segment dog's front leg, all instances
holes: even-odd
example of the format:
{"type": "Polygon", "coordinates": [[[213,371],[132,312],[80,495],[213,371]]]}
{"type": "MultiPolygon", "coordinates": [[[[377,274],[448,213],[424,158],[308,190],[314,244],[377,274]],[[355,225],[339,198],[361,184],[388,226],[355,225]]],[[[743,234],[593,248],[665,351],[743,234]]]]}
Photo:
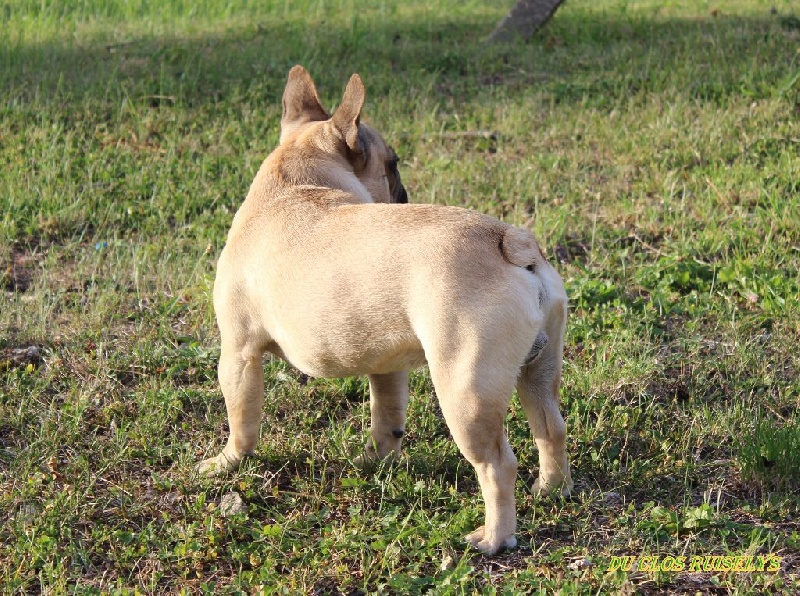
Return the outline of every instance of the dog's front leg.
{"type": "Polygon", "coordinates": [[[245,455],[253,453],[257,444],[263,405],[264,385],[264,375],[261,351],[227,344],[223,342],[218,371],[219,380],[225,400],[230,431],[228,442],[222,452],[215,457],[204,460],[198,466],[198,470],[201,474],[210,475],[222,473],[238,468],[245,455]]]}
{"type": "Polygon", "coordinates": [[[362,465],[375,460],[384,458],[391,453],[394,457],[400,454],[402,438],[405,432],[405,425],[408,400],[408,371],[387,374],[369,375],[371,420],[370,438],[367,442],[364,454],[356,460],[357,464],[362,465]]]}

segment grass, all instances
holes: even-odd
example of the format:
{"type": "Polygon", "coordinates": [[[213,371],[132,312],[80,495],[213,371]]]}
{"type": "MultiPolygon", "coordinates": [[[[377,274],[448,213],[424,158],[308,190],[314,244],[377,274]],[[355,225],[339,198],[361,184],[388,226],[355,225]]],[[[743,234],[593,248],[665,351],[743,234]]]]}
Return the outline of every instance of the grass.
{"type": "Polygon", "coordinates": [[[466,593],[661,591],[796,592],[800,584],[800,417],[800,323],[800,22],[793,2],[569,1],[531,44],[492,48],[481,43],[508,7],[494,2],[268,2],[87,0],[80,2],[13,2],[0,8],[0,588],[7,593],[115,592],[466,593]],[[474,472],[458,453],[439,415],[427,371],[414,373],[405,456],[366,474],[354,468],[368,418],[363,380],[302,380],[282,362],[268,361],[263,432],[258,455],[227,479],[198,480],[192,464],[219,450],[226,436],[224,408],[214,375],[219,346],[210,300],[216,254],[259,163],[276,143],[285,73],[297,62],[310,69],[328,106],[336,103],[351,72],[362,74],[368,90],[367,116],[397,148],[411,201],[464,205],[533,229],[563,276],[571,299],[562,405],[577,488],[571,500],[533,499],[536,450],[516,400],[508,414],[507,429],[521,465],[517,491],[520,548],[489,559],[466,550],[460,538],[482,516],[474,472]],[[610,570],[615,557],[780,556],[779,570],[758,572],[610,570]],[[222,516],[220,499],[233,490],[242,496],[248,511],[222,516]]]}

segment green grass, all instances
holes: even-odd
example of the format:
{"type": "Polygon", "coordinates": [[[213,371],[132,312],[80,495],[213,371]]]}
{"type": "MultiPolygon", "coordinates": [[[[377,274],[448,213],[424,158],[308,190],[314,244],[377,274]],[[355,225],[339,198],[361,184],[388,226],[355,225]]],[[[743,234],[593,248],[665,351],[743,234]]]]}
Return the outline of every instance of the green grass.
{"type": "Polygon", "coordinates": [[[568,1],[531,44],[495,48],[482,43],[511,2],[244,2],[170,0],[51,2],[17,1],[0,9],[0,592],[186,592],[465,593],[664,591],[797,592],[800,566],[800,354],[800,23],[794,2],[568,1]],[[287,72],[297,62],[310,69],[328,106],[335,105],[351,72],[360,72],[368,90],[367,116],[397,148],[411,201],[465,205],[534,230],[564,278],[571,301],[562,396],[577,489],[571,500],[534,499],[530,492],[538,458],[516,399],[508,416],[507,429],[521,465],[517,492],[520,548],[489,560],[465,549],[460,537],[483,515],[475,475],[448,436],[426,370],[414,374],[405,455],[368,473],[355,469],[368,417],[362,380],[312,380],[305,384],[282,362],[268,362],[263,432],[257,456],[228,478],[201,481],[193,475],[194,462],[219,450],[226,436],[224,407],[214,375],[219,346],[210,300],[216,254],[259,163],[277,143],[281,94],[287,72]],[[613,556],[782,556],[781,570],[768,572],[608,571],[613,556]],[[248,512],[224,517],[218,503],[231,490],[243,496],[248,512]]]}

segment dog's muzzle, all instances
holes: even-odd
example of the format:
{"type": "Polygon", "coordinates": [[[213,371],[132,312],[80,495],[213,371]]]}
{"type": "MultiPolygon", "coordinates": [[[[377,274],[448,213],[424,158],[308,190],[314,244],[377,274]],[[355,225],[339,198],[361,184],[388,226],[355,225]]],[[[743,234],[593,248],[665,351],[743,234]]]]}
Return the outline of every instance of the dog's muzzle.
{"type": "Polygon", "coordinates": [[[391,203],[400,203],[404,204],[408,203],[408,197],[407,192],[401,181],[399,174],[396,168],[394,168],[388,175],[390,195],[391,195],[391,203]]]}
{"type": "Polygon", "coordinates": [[[392,189],[392,202],[405,204],[408,203],[408,197],[407,192],[403,185],[399,184],[395,189],[392,189]]]}
{"type": "Polygon", "coordinates": [[[407,204],[408,202],[408,196],[405,187],[403,186],[399,171],[397,167],[397,157],[388,162],[387,163],[386,175],[387,175],[392,203],[407,204]]]}

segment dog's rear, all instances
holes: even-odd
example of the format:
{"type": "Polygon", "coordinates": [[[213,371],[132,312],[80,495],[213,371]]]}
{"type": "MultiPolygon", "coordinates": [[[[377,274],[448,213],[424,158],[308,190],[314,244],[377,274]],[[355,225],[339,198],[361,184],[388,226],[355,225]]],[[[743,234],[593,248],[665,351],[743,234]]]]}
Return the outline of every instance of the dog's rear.
{"type": "Polygon", "coordinates": [[[487,218],[479,228],[480,241],[473,239],[458,258],[459,267],[478,267],[470,276],[456,270],[459,294],[450,296],[440,283],[430,281],[434,299],[442,301],[438,306],[430,304],[420,335],[442,412],[459,449],[475,468],[486,503],[486,524],[467,536],[466,540],[483,552],[494,553],[500,548],[514,546],[516,521],[514,494],[517,463],[504,431],[504,421],[515,384],[540,452],[540,475],[533,488],[537,495],[559,489],[565,494],[573,487],[565,451],[565,425],[558,408],[558,400],[567,302],[561,278],[544,258],[531,233],[487,218]],[[469,255],[471,251],[481,252],[483,258],[478,262],[469,255]],[[494,251],[497,259],[485,258],[494,251]]]}
{"type": "Polygon", "coordinates": [[[540,454],[540,465],[539,476],[533,487],[534,494],[547,493],[559,488],[566,496],[573,487],[565,450],[566,428],[558,406],[567,310],[567,298],[561,278],[543,256],[534,238],[529,232],[516,228],[510,227],[503,238],[502,251],[509,261],[530,271],[541,279],[541,288],[536,298],[544,316],[542,327],[535,337],[529,353],[521,369],[517,384],[517,391],[527,417],[540,454]]]}

